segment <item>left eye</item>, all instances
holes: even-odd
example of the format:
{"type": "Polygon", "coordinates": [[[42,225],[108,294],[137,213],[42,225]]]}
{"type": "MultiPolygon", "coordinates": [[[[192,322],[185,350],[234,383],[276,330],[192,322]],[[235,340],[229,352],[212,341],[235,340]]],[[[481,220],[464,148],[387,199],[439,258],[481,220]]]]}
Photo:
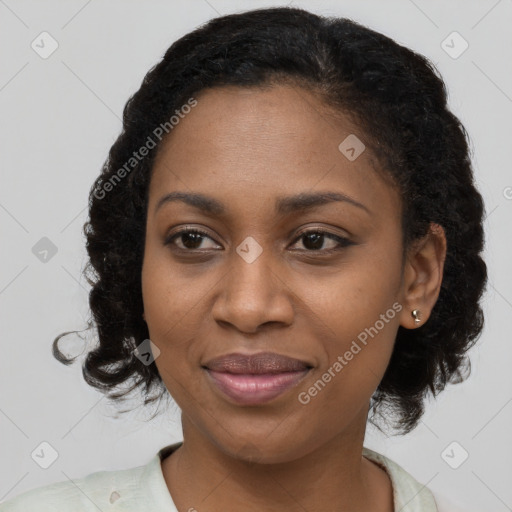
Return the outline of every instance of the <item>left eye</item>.
{"type": "Polygon", "coordinates": [[[297,241],[302,239],[304,245],[308,251],[316,251],[321,250],[324,252],[328,252],[352,245],[352,242],[348,239],[325,231],[317,230],[312,230],[301,233],[296,240],[297,241]],[[325,249],[323,246],[326,239],[336,242],[332,247],[325,249]]]}

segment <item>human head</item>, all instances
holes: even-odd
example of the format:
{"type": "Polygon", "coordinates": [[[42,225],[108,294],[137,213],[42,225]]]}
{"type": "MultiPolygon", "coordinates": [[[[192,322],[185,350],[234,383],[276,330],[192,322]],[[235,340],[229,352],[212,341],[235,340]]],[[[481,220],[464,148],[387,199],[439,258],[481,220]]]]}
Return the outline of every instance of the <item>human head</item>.
{"type": "Polygon", "coordinates": [[[219,17],[173,43],[160,63],[148,72],[138,92],[128,101],[123,114],[123,131],[112,147],[102,172],[90,192],[90,220],[85,226],[92,279],[90,304],[98,332],[99,344],[86,358],[83,372],[88,383],[111,393],[128,381],[147,392],[162,381],[155,365],[144,365],[132,352],[150,333],[142,317],[143,305],[141,282],[149,188],[155,160],[168,137],[163,138],[119,180],[113,180],[138,149],[148,145],[148,138],[173,115],[202,91],[225,86],[248,88],[288,84],[311,92],[357,127],[381,176],[400,191],[403,253],[426,234],[432,222],[443,227],[448,243],[441,290],[427,322],[415,330],[399,327],[388,367],[373,397],[374,414],[387,404],[399,414],[397,424],[404,432],[413,428],[421,416],[426,392],[440,392],[448,382],[460,381],[470,362],[463,358],[482,330],[483,318],[479,302],[486,280],[486,267],[480,256],[483,245],[483,202],[474,186],[466,132],[447,106],[445,85],[428,60],[386,37],[347,19],[321,17],[300,9],[272,8],[219,17]]]}

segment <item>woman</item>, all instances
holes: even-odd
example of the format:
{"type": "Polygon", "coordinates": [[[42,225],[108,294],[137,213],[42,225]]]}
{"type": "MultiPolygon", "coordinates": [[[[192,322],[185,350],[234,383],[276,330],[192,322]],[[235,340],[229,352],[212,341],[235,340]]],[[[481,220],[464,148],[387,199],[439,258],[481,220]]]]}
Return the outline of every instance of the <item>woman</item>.
{"type": "MultiPolygon", "coordinates": [[[[123,129],[90,193],[90,218],[85,227],[91,274],[90,304],[100,344],[85,359],[84,374],[88,383],[117,398],[139,387],[147,403],[169,392],[181,409],[184,442],[165,447],[145,466],[120,471],[98,472],[76,481],[53,484],[25,493],[0,506],[1,512],[118,510],[123,511],[310,511],[325,510],[431,512],[442,510],[432,493],[392,460],[363,446],[367,421],[391,423],[401,433],[411,432],[422,417],[424,397],[462,379],[466,353],[481,333],[484,317],[479,303],[487,280],[483,258],[483,201],[474,185],[465,129],[447,107],[445,86],[431,64],[423,57],[379,34],[347,19],[321,17],[298,8],[272,8],[219,17],[175,42],[124,108],[123,129]]],[[[64,363],[72,362],[58,351],[58,337],[53,352],[64,363]]]]}

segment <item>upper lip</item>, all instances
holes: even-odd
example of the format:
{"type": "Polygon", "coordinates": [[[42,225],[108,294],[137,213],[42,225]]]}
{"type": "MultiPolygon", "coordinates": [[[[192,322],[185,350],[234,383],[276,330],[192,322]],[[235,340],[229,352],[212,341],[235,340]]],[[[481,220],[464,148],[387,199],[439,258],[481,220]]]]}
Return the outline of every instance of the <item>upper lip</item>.
{"type": "Polygon", "coordinates": [[[262,352],[250,355],[238,353],[233,353],[221,356],[208,361],[203,366],[211,370],[222,372],[238,374],[260,374],[279,373],[297,371],[303,371],[312,367],[310,364],[304,361],[279,354],[271,352],[262,352]]]}

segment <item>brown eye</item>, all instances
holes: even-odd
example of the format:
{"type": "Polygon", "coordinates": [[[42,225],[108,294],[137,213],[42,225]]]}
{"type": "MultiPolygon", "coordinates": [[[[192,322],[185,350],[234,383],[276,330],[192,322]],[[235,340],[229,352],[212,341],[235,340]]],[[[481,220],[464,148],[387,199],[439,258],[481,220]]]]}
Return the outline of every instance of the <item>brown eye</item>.
{"type": "Polygon", "coordinates": [[[325,231],[316,229],[302,232],[295,241],[301,240],[303,241],[303,245],[308,252],[314,251],[323,252],[328,252],[335,251],[348,246],[353,245],[353,242],[344,237],[325,231]],[[335,243],[325,249],[324,244],[327,239],[335,243]]]}
{"type": "Polygon", "coordinates": [[[186,251],[188,250],[193,251],[193,250],[208,249],[208,247],[201,247],[202,242],[206,239],[213,240],[207,233],[201,230],[194,228],[196,229],[184,229],[179,231],[175,233],[171,236],[166,239],[165,245],[169,245],[173,244],[177,246],[178,249],[186,251]],[[175,240],[181,240],[181,246],[175,243],[175,240]]]}

